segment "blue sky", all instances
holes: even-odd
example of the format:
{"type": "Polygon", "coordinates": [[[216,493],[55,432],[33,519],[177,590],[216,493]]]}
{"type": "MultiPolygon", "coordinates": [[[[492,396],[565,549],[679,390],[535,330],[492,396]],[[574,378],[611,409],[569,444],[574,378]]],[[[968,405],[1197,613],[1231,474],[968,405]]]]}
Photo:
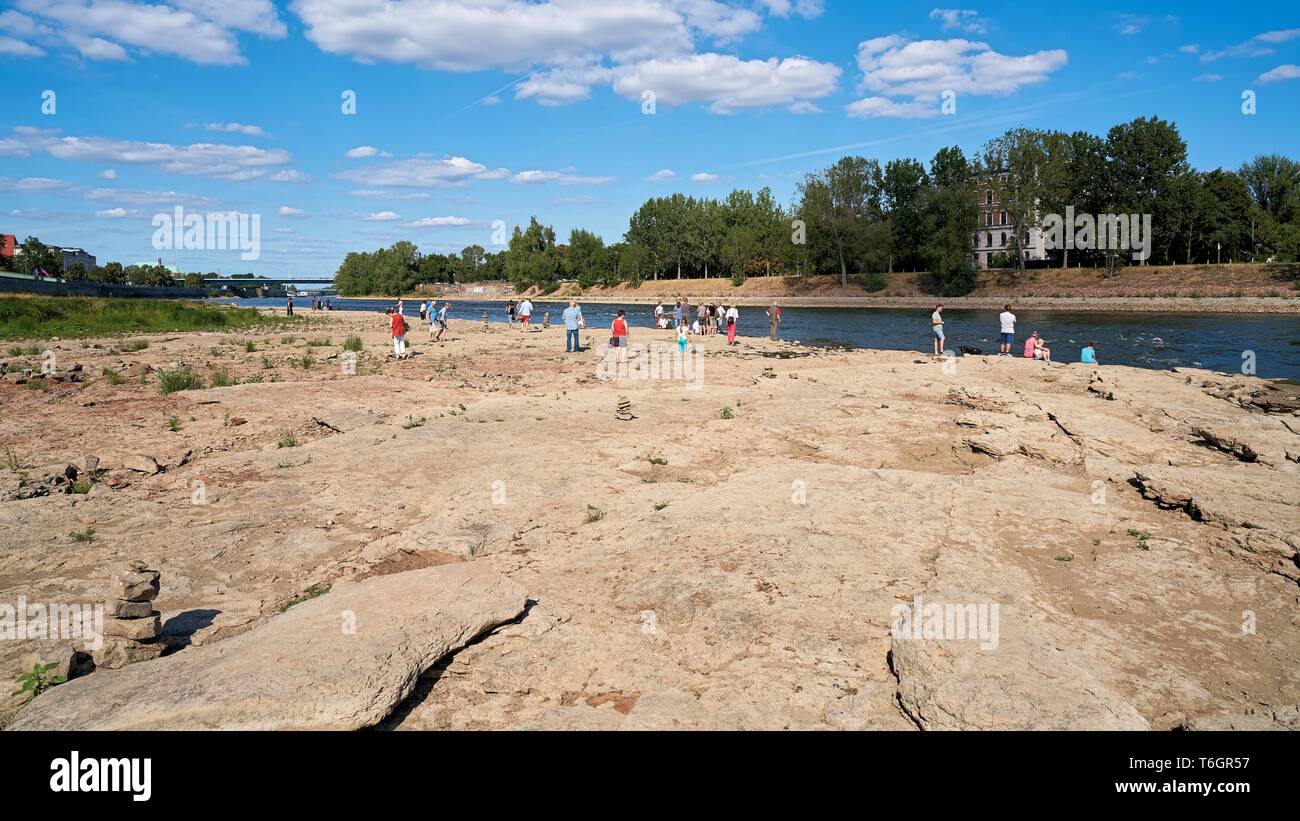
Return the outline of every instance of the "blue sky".
{"type": "Polygon", "coordinates": [[[314,275],[332,273],[348,250],[372,249],[403,238],[442,253],[475,242],[494,251],[492,223],[519,224],[535,213],[562,236],[581,226],[617,242],[631,213],[646,197],[674,192],[723,197],[733,188],[771,187],[778,200],[789,203],[797,178],[846,154],[928,160],[939,147],[956,143],[969,153],[1011,125],[1103,132],[1115,123],[1152,113],[1177,122],[1196,168],[1234,167],[1261,152],[1300,156],[1300,15],[1293,4],[1125,3],[871,4],[844,0],[167,0],[15,0],[0,7],[0,232],[84,247],[100,259],[129,263],[158,258],[187,270],[314,275]],[[179,205],[191,212],[238,210],[261,215],[261,255],[248,263],[229,250],[155,250],[152,218],[179,205]],[[1241,113],[1244,90],[1256,94],[1256,114],[1241,113]],[[356,114],[342,112],[342,94],[355,91],[356,114]],[[943,113],[944,92],[952,92],[956,111],[943,113]]]}

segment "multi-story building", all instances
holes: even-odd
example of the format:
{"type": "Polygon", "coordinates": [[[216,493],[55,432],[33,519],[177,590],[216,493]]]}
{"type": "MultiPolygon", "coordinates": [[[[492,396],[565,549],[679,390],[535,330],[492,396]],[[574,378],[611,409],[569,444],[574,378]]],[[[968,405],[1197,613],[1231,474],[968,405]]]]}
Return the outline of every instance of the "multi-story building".
{"type": "Polygon", "coordinates": [[[85,272],[91,272],[96,266],[96,257],[80,248],[72,247],[57,247],[62,257],[62,270],[66,276],[72,265],[80,263],[85,272]]]}
{"type": "Polygon", "coordinates": [[[17,251],[16,235],[6,234],[0,234],[0,256],[11,262],[17,251]]]}
{"type": "MultiPolygon", "coordinates": [[[[981,179],[983,186],[979,193],[979,212],[977,228],[972,235],[972,261],[977,269],[984,270],[991,268],[996,257],[1009,252],[1014,253],[1015,230],[1011,215],[999,201],[996,189],[991,178],[981,179]]],[[[1044,237],[1035,215],[1033,223],[1025,228],[1021,244],[1021,252],[1025,261],[1038,261],[1046,259],[1044,237]]],[[[1004,182],[1007,176],[1003,174],[1001,178],[1004,182]]]]}

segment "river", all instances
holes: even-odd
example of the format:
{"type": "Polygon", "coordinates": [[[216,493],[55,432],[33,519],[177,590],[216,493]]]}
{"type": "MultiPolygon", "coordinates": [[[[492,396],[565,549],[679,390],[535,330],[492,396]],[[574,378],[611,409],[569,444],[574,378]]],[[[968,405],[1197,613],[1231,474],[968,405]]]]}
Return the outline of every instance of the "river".
{"type": "MultiPolygon", "coordinates": [[[[1089,341],[1096,343],[1099,362],[1147,368],[1196,367],[1236,374],[1253,361],[1256,376],[1300,382],[1300,314],[1260,314],[1034,311],[1018,310],[1016,354],[1022,353],[1024,339],[1036,329],[1046,341],[1056,362],[1078,361],[1080,349],[1089,341]]],[[[781,338],[809,344],[930,352],[932,345],[928,310],[888,308],[783,308],[781,338]]],[[[998,351],[998,310],[948,310],[944,312],[947,347],[957,351],[964,345],[990,354],[998,351]]],[[[589,333],[602,340],[618,309],[626,310],[631,327],[652,329],[654,305],[589,303],[582,307],[589,333]]],[[[496,301],[452,300],[450,319],[481,321],[484,311],[492,322],[506,322],[505,303],[496,301]]],[[[766,336],[769,328],[762,307],[741,307],[739,332],[740,336],[766,336]]],[[[382,312],[396,300],[331,298],[332,304],[341,309],[382,312]]],[[[540,326],[544,312],[550,312],[552,323],[558,323],[566,302],[534,301],[534,322],[540,326]]],[[[278,298],[219,300],[246,306],[283,308],[285,300],[278,298]]],[[[419,300],[405,300],[403,314],[418,317],[419,300]]],[[[309,315],[310,299],[295,300],[295,311],[309,315]]]]}

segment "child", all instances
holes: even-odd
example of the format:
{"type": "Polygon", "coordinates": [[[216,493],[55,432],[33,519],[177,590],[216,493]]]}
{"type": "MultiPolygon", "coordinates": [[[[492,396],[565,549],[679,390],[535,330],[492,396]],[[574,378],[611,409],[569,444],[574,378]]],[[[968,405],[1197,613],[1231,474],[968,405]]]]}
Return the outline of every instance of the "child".
{"type": "Polygon", "coordinates": [[[1096,358],[1095,347],[1095,343],[1090,342],[1081,350],[1081,363],[1095,365],[1099,364],[1096,358]]]}
{"type": "Polygon", "coordinates": [[[684,354],[686,352],[688,344],[688,339],[685,320],[678,325],[677,344],[680,352],[684,354]]]}
{"type": "Polygon", "coordinates": [[[406,323],[401,313],[394,311],[390,308],[388,311],[391,319],[391,329],[394,345],[395,357],[400,360],[406,358],[405,345],[406,323]]]}

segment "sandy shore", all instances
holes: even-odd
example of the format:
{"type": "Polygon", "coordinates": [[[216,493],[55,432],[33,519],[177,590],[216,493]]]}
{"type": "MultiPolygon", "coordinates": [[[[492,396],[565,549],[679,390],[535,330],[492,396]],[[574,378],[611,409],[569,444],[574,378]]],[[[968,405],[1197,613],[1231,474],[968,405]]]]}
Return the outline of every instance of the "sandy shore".
{"type": "MultiPolygon", "coordinates": [[[[386,725],[395,728],[611,728],[1274,727],[1300,720],[1300,567],[1297,563],[1300,427],[1295,394],[1253,378],[969,357],[946,363],[903,351],[819,351],[750,337],[728,349],[722,336],[701,339],[697,371],[609,379],[600,329],[584,336],[591,349],[566,355],[561,327],[529,333],[457,320],[442,345],[413,330],[411,359],[393,360],[384,316],[340,311],[314,316],[295,334],[169,334],[148,336],[149,348],[125,353],[116,339],[54,342],[60,367],[86,376],[33,391],[10,373],[0,390],[0,544],[0,603],[102,601],[109,573],[131,558],[162,570],[159,606],[174,652],[190,653],[277,617],[284,603],[316,584],[453,562],[483,562],[523,586],[537,602],[524,617],[439,663],[386,725]],[[993,611],[996,633],[981,640],[891,634],[891,623],[916,601],[993,611]],[[155,368],[184,362],[209,378],[221,367],[244,384],[158,395],[155,368]],[[86,495],[58,493],[51,477],[94,454],[105,472],[86,495]],[[341,342],[356,332],[366,345],[350,369],[341,342]],[[23,499],[47,481],[55,492],[23,499]],[[616,417],[621,397],[634,419],[616,417]],[[118,385],[100,373],[123,368],[118,385]]],[[[25,654],[50,642],[0,641],[0,677],[12,681],[25,654]]],[[[634,344],[669,338],[634,329],[634,344]]]]}

